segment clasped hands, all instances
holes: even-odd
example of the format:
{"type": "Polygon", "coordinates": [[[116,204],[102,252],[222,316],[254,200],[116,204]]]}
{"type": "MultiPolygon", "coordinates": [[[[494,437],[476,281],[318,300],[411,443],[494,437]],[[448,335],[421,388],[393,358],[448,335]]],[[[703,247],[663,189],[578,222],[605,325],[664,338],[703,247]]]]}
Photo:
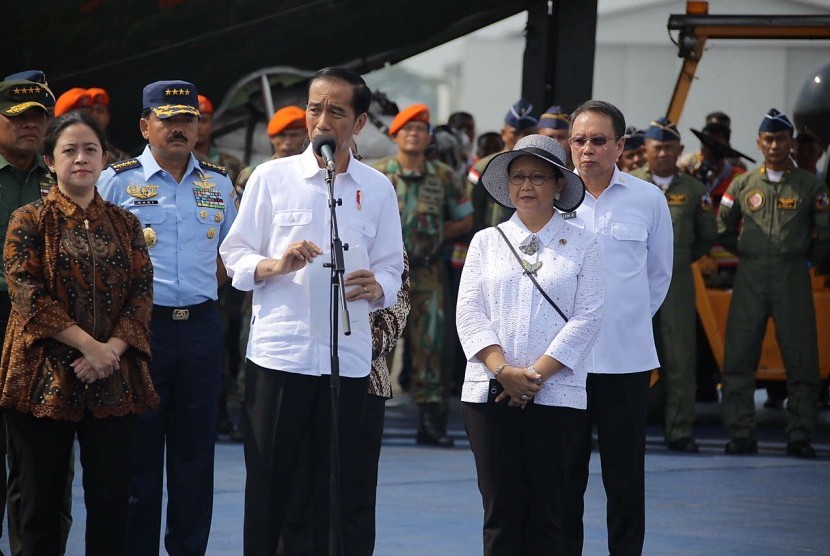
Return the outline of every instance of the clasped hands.
{"type": "Polygon", "coordinates": [[[120,369],[120,357],[126,346],[125,342],[117,338],[111,338],[106,342],[92,341],[80,351],[84,354],[70,364],[77,378],[85,384],[91,384],[98,380],[108,378],[115,371],[120,369]]]}
{"type": "Polygon", "coordinates": [[[528,368],[517,367],[506,365],[496,379],[504,386],[504,391],[499,394],[495,400],[497,404],[509,396],[508,404],[512,407],[519,407],[524,408],[527,404],[541,388],[542,382],[542,378],[540,374],[528,368]]]}

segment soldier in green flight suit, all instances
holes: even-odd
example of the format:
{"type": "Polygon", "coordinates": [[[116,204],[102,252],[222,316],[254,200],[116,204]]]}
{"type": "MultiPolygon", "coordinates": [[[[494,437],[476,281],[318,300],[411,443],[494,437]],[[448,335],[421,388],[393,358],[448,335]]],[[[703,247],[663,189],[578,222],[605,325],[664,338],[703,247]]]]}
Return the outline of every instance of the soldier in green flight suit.
{"type": "Polygon", "coordinates": [[[398,147],[398,154],[380,160],[373,166],[389,178],[397,193],[405,246],[410,258],[411,310],[404,337],[412,352],[412,375],[410,388],[413,401],[419,406],[418,444],[450,447],[454,442],[446,433],[448,413],[448,386],[446,378],[452,375],[452,369],[441,369],[441,353],[443,338],[443,311],[444,265],[440,252],[443,240],[451,240],[469,231],[473,225],[472,207],[453,168],[439,162],[426,160],[425,155],[430,139],[429,111],[426,105],[417,104],[400,111],[388,129],[398,147]]]}
{"type": "Polygon", "coordinates": [[[689,453],[698,453],[698,446],[692,434],[695,413],[696,341],[695,290],[690,264],[707,253],[717,238],[716,224],[709,195],[706,186],[696,179],[679,171],[677,161],[683,147],[680,134],[676,126],[665,118],[660,118],[652,122],[645,134],[645,156],[647,165],[632,171],[632,175],[655,184],[664,191],[672,218],[674,241],[672,280],[666,298],[654,319],[656,340],[661,364],[661,377],[666,386],[665,431],[666,445],[670,450],[689,453]]]}
{"type": "Polygon", "coordinates": [[[759,129],[757,144],[765,159],[762,166],[736,177],[722,198],[717,220],[720,244],[740,257],[727,323],[723,377],[723,419],[730,439],[725,448],[727,454],[754,453],[758,451],[754,406],[755,374],[768,318],[773,317],[779,346],[787,375],[788,404],[787,454],[803,458],[816,456],[811,443],[817,421],[819,382],[817,332],[808,261],[818,265],[830,255],[830,204],[827,188],[816,176],[796,167],[789,158],[793,142],[793,125],[785,115],[772,108],[764,117],[759,129]]]}

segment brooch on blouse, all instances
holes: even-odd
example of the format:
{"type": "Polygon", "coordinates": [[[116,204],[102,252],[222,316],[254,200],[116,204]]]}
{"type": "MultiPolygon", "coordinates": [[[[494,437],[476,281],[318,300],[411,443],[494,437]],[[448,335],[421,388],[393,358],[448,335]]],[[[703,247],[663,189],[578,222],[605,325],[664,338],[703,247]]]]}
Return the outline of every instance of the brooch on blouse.
{"type": "Polygon", "coordinates": [[[527,255],[533,255],[538,252],[540,245],[539,239],[536,235],[532,235],[530,242],[526,245],[519,246],[519,250],[523,253],[527,255]]]}
{"type": "Polygon", "coordinates": [[[538,261],[531,264],[529,261],[522,259],[521,263],[524,270],[525,274],[529,274],[536,275],[536,273],[542,266],[542,261],[538,261]]]}

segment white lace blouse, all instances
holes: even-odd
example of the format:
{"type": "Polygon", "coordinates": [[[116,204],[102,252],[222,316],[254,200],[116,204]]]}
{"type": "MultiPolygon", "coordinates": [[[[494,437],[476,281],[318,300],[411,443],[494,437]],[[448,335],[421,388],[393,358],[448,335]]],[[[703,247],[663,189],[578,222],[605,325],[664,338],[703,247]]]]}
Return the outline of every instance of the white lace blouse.
{"type": "Polygon", "coordinates": [[[558,213],[536,234],[532,234],[515,214],[500,226],[521,257],[532,267],[542,263],[536,272],[537,281],[570,320],[566,323],[532,283],[496,228],[488,228],[477,233],[471,243],[461,278],[457,307],[457,331],[468,361],[462,392],[462,402],[486,403],[489,379],[494,377],[475,354],[489,345],[500,345],[509,364],[520,367],[530,366],[543,354],[553,357],[566,367],[545,381],[533,403],[585,409],[587,401],[585,386],[587,374],[583,361],[592,348],[602,324],[605,295],[601,249],[592,234],[566,223],[558,213]],[[536,253],[524,254],[518,247],[530,245],[533,235],[537,236],[540,246],[536,253]]]}

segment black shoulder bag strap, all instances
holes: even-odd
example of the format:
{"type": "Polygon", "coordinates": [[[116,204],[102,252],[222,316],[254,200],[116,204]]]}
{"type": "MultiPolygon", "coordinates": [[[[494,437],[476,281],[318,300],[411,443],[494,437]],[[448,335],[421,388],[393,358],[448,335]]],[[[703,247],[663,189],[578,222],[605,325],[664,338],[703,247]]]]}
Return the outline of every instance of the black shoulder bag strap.
{"type": "MultiPolygon", "coordinates": [[[[566,316],[557,305],[546,293],[542,288],[532,273],[524,270],[524,274],[528,276],[538,290],[557,312],[565,322],[569,322],[566,316]]],[[[504,240],[510,248],[520,265],[524,269],[520,255],[512,245],[503,231],[499,226],[494,226],[502,236],[504,240]]]]}

